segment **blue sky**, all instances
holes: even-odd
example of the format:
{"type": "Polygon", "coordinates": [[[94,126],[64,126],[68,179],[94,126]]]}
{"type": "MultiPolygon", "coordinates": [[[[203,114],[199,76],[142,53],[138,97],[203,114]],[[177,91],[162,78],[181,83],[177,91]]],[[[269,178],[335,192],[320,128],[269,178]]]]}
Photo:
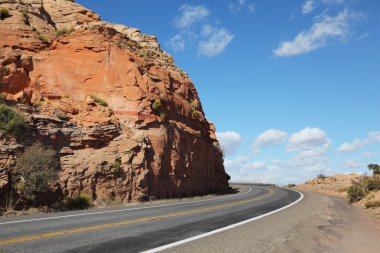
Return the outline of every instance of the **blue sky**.
{"type": "Polygon", "coordinates": [[[367,171],[367,163],[380,163],[380,14],[380,1],[340,0],[302,0],[294,1],[272,0],[183,1],[153,1],[149,0],[129,1],[100,1],[81,0],[77,2],[99,13],[103,20],[138,28],[144,33],[157,36],[162,48],[174,56],[177,65],[188,72],[198,91],[206,116],[215,123],[220,141],[226,152],[225,166],[233,181],[245,181],[285,183],[300,183],[321,173],[329,174],[367,171]]]}

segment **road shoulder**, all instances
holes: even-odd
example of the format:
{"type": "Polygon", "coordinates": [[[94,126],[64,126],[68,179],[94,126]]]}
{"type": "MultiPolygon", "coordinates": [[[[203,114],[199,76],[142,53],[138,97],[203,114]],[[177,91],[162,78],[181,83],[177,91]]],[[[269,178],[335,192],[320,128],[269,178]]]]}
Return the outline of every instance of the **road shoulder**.
{"type": "Polygon", "coordinates": [[[344,252],[361,252],[376,253],[380,248],[380,222],[369,217],[362,211],[351,206],[343,200],[321,194],[303,191],[304,199],[298,204],[282,211],[256,221],[204,238],[179,246],[166,250],[165,252],[277,252],[335,252],[339,253],[344,252]]]}

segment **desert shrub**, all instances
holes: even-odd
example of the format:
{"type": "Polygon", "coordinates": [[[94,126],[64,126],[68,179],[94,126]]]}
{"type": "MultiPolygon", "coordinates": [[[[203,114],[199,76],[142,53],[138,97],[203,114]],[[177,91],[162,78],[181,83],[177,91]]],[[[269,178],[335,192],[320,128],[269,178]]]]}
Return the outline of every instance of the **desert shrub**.
{"type": "Polygon", "coordinates": [[[68,199],[65,204],[65,207],[70,210],[78,210],[87,209],[91,206],[90,201],[90,197],[84,194],[82,194],[72,199],[68,199]]]}
{"type": "Polygon", "coordinates": [[[376,164],[369,164],[368,166],[369,170],[372,170],[374,175],[380,175],[380,165],[376,164]]]}
{"type": "Polygon", "coordinates": [[[56,32],[56,37],[62,36],[63,35],[72,33],[72,32],[76,30],[72,27],[70,28],[65,28],[67,27],[60,29],[59,28],[56,32]]]}
{"type": "Polygon", "coordinates": [[[42,143],[38,142],[25,149],[24,153],[19,156],[16,163],[16,171],[19,176],[19,179],[17,185],[17,189],[20,190],[22,196],[28,199],[34,199],[36,193],[41,192],[47,192],[50,188],[50,183],[54,182],[57,178],[58,174],[57,166],[58,168],[58,162],[56,158],[56,152],[50,148],[46,148],[42,143]]]}
{"type": "Polygon", "coordinates": [[[8,75],[10,71],[8,67],[4,66],[3,66],[1,67],[0,68],[0,78],[3,78],[4,76],[8,75]]]}
{"type": "Polygon", "coordinates": [[[160,113],[160,122],[165,122],[167,117],[166,113],[160,113]]]}
{"type": "Polygon", "coordinates": [[[348,196],[350,204],[351,203],[356,202],[360,200],[366,196],[367,194],[367,190],[365,186],[359,183],[355,183],[349,187],[347,191],[348,196]]]}
{"type": "Polygon", "coordinates": [[[103,106],[107,107],[108,105],[108,103],[104,100],[101,98],[94,95],[90,95],[91,98],[97,103],[98,103],[103,106]]]}
{"type": "Polygon", "coordinates": [[[327,177],[322,173],[321,173],[317,175],[317,178],[321,179],[325,179],[327,177]]]}
{"type": "Polygon", "coordinates": [[[10,16],[10,12],[9,12],[8,8],[4,7],[0,7],[0,19],[2,20],[10,16]]]}
{"type": "Polygon", "coordinates": [[[152,105],[152,109],[155,110],[159,109],[161,106],[161,101],[158,97],[157,100],[156,98],[152,105]]]}
{"type": "Polygon", "coordinates": [[[365,203],[365,207],[367,208],[371,208],[380,207],[380,200],[370,200],[372,201],[368,201],[365,203]]]}
{"type": "Polygon", "coordinates": [[[142,57],[146,62],[149,58],[149,54],[148,51],[144,50],[142,50],[139,52],[139,56],[142,57]]]}
{"type": "Polygon", "coordinates": [[[26,25],[30,25],[30,17],[27,11],[23,10],[22,13],[24,18],[24,22],[26,25]]]}
{"type": "Polygon", "coordinates": [[[37,38],[45,44],[49,44],[49,39],[47,38],[48,37],[42,34],[38,34],[37,37],[37,38]]]}
{"type": "Polygon", "coordinates": [[[121,164],[119,159],[116,159],[114,163],[114,167],[113,167],[115,172],[117,173],[121,171],[121,164]]]}
{"type": "Polygon", "coordinates": [[[60,110],[56,110],[54,114],[54,116],[60,119],[61,120],[66,121],[70,119],[69,116],[60,110]]]}
{"type": "Polygon", "coordinates": [[[372,191],[375,190],[380,190],[380,175],[373,175],[373,176],[368,178],[368,190],[372,191]]]}
{"type": "Polygon", "coordinates": [[[288,184],[287,186],[288,188],[292,188],[296,186],[296,184],[288,184]]]}
{"type": "Polygon", "coordinates": [[[192,118],[194,119],[198,118],[199,114],[198,113],[199,104],[197,100],[190,100],[191,112],[192,118]]]}
{"type": "Polygon", "coordinates": [[[26,127],[23,116],[21,115],[13,109],[3,104],[0,104],[0,130],[6,133],[13,133],[17,134],[24,130],[26,127]]]}

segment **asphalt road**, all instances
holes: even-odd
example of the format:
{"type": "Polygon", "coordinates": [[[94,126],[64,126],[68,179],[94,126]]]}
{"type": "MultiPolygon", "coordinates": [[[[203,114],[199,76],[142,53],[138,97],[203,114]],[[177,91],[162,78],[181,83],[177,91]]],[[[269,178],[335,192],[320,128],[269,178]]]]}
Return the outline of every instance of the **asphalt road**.
{"type": "Polygon", "coordinates": [[[213,198],[145,205],[140,205],[115,209],[96,209],[84,211],[58,213],[35,216],[4,218],[0,218],[0,252],[114,252],[141,252],[145,251],[193,237],[265,214],[286,206],[300,199],[301,195],[293,191],[270,187],[254,187],[242,186],[237,194],[214,197],[213,198]]]}

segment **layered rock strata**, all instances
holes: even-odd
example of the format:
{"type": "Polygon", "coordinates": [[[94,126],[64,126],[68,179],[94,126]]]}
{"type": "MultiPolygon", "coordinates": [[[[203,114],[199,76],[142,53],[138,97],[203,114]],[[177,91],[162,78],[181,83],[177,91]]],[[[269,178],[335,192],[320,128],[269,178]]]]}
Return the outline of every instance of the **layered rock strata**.
{"type": "Polygon", "coordinates": [[[0,0],[1,7],[7,9],[9,13],[0,18],[0,90],[2,98],[9,104],[11,100],[28,121],[28,130],[19,136],[2,135],[0,142],[0,194],[4,195],[8,184],[6,175],[14,166],[21,151],[35,141],[41,141],[57,150],[60,161],[59,179],[55,188],[64,198],[71,198],[85,192],[95,200],[103,197],[116,199],[125,203],[153,198],[179,197],[217,192],[228,188],[228,177],[223,166],[223,159],[215,133],[215,128],[205,117],[197,92],[187,74],[174,65],[173,58],[161,49],[155,37],[143,34],[139,30],[120,25],[111,24],[101,21],[97,14],[69,0],[0,0]]]}

